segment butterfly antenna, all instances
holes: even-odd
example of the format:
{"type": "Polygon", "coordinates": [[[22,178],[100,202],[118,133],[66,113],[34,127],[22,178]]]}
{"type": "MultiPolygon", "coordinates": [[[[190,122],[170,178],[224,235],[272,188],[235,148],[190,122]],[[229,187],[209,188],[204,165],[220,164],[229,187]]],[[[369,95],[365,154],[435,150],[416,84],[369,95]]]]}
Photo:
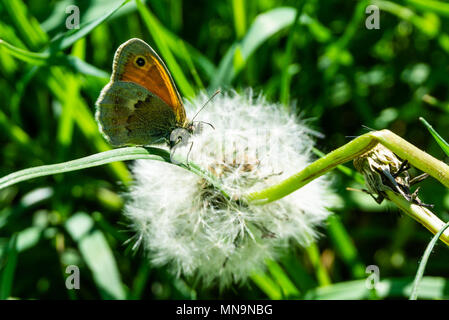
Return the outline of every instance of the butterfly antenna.
{"type": "Polygon", "coordinates": [[[190,168],[189,159],[190,154],[192,150],[193,144],[193,140],[190,145],[190,147],[187,155],[186,162],[188,168],[190,168]]]}
{"type": "MultiPolygon", "coordinates": [[[[362,128],[368,131],[373,132],[371,131],[376,131],[376,130],[365,125],[362,125],[362,128]]],[[[346,136],[346,138],[356,138],[359,136],[346,136]]]]}
{"type": "Polygon", "coordinates": [[[193,121],[197,116],[205,107],[213,98],[221,92],[220,90],[217,90],[204,104],[197,112],[194,116],[191,121],[193,124],[193,121]]]}
{"type": "Polygon", "coordinates": [[[215,127],[210,123],[203,121],[198,121],[199,123],[203,123],[208,125],[213,129],[215,130],[215,127]]]}
{"type": "Polygon", "coordinates": [[[376,130],[365,125],[362,125],[362,128],[366,129],[364,130],[372,131],[376,131],[376,130]]]}

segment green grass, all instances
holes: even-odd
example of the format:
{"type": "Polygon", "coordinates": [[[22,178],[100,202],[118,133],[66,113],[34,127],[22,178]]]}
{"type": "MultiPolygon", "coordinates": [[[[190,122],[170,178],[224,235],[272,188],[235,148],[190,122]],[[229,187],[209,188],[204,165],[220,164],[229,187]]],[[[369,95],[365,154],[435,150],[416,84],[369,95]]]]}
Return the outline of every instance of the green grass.
{"type": "MultiPolygon", "coordinates": [[[[129,223],[121,214],[127,185],[132,181],[127,162],[111,162],[100,155],[115,155],[115,160],[131,160],[132,156],[120,157],[120,151],[111,149],[99,132],[94,117],[94,103],[111,72],[112,58],[116,48],[129,38],[138,37],[149,43],[164,59],[183,97],[189,99],[204,90],[211,93],[218,88],[242,90],[250,87],[302,117],[325,138],[317,139],[317,149],[326,153],[348,142],[349,138],[366,132],[365,126],[375,129],[389,129],[438,158],[447,161],[449,130],[449,76],[449,11],[447,2],[429,0],[375,1],[381,10],[380,30],[367,30],[364,26],[366,1],[353,2],[288,0],[244,1],[240,0],[196,2],[179,0],[155,1],[80,1],[81,29],[67,30],[65,7],[71,1],[43,1],[0,0],[0,183],[23,181],[0,190],[0,298],[31,299],[118,299],[202,299],[225,298],[250,299],[332,299],[409,298],[419,262],[431,236],[424,228],[400,216],[392,206],[386,210],[365,194],[346,190],[347,186],[362,189],[360,175],[354,173],[350,164],[332,172],[333,186],[339,205],[321,230],[322,236],[318,242],[305,249],[294,246],[282,252],[278,260],[266,262],[266,270],[254,273],[248,283],[236,289],[201,288],[192,278],[177,278],[165,269],[151,266],[142,250],[133,251],[129,223]],[[82,281],[81,290],[66,290],[66,266],[79,265],[82,281]],[[380,268],[380,284],[374,293],[365,287],[365,267],[374,264],[380,268]],[[52,176],[40,167],[73,160],[83,170],[67,173],[74,167],[52,166],[52,176]],[[432,124],[429,133],[420,121],[420,116],[432,124]]],[[[426,265],[426,275],[420,282],[419,299],[447,299],[449,251],[443,246],[437,246],[426,265]]],[[[435,181],[429,179],[422,183],[420,196],[424,202],[434,204],[436,213],[445,221],[449,220],[449,192],[435,181]]],[[[147,150],[135,148],[136,156],[159,157],[147,150]]]]}

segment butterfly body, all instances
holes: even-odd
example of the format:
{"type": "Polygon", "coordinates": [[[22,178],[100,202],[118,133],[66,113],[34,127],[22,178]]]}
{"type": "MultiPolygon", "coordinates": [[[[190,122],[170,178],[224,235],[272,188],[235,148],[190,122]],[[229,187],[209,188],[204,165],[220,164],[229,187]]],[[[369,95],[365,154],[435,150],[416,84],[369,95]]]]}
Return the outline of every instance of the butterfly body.
{"type": "Polygon", "coordinates": [[[170,135],[176,128],[183,128],[190,132],[192,127],[187,120],[185,110],[182,101],[171,76],[162,60],[150,46],[140,39],[134,38],[122,44],[117,50],[114,57],[113,70],[110,81],[103,89],[96,103],[96,118],[100,126],[100,130],[112,146],[139,145],[146,145],[170,141],[170,135]]]}

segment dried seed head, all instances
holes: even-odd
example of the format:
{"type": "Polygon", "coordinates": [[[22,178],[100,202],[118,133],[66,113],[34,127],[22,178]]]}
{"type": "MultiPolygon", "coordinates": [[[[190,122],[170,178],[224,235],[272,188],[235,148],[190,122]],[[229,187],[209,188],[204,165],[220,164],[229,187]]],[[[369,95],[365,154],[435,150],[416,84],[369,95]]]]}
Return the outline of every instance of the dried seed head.
{"type": "MultiPolygon", "coordinates": [[[[328,209],[333,203],[333,197],[329,191],[329,182],[324,178],[318,179],[283,199],[263,206],[243,204],[235,200],[240,194],[264,188],[283,179],[309,165],[313,143],[309,129],[276,105],[267,103],[263,98],[253,99],[248,95],[233,94],[217,96],[211,104],[200,113],[199,120],[211,123],[215,128],[203,128],[203,132],[192,137],[191,161],[206,169],[217,178],[222,187],[232,198],[227,198],[203,179],[184,169],[165,163],[144,160],[136,161],[133,168],[136,183],[131,189],[125,211],[148,252],[152,262],[158,265],[168,265],[176,274],[195,275],[201,278],[206,286],[215,282],[221,286],[244,280],[252,271],[264,267],[264,259],[275,258],[279,248],[284,247],[293,241],[305,246],[318,236],[316,229],[330,213],[328,209]]],[[[203,95],[192,102],[193,106],[201,106],[207,97],[203,95]]],[[[190,146],[175,151],[180,154],[189,152],[190,146]]],[[[195,112],[194,108],[190,105],[191,114],[195,112]]]]}
{"type": "Polygon", "coordinates": [[[378,144],[372,149],[353,160],[355,169],[364,175],[366,186],[368,190],[371,194],[382,194],[386,190],[393,190],[388,184],[390,183],[385,183],[385,176],[384,172],[388,172],[394,174],[399,171],[402,163],[396,156],[395,154],[381,144],[378,144]]]}

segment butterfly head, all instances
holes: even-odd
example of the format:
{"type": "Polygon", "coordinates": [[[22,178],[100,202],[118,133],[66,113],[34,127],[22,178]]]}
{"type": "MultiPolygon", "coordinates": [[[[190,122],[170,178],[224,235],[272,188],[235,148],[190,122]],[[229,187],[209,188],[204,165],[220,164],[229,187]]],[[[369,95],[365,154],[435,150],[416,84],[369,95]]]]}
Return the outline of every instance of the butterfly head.
{"type": "Polygon", "coordinates": [[[188,142],[193,132],[193,128],[185,127],[180,127],[173,130],[170,135],[170,139],[169,144],[170,148],[179,147],[187,145],[188,142]]]}

